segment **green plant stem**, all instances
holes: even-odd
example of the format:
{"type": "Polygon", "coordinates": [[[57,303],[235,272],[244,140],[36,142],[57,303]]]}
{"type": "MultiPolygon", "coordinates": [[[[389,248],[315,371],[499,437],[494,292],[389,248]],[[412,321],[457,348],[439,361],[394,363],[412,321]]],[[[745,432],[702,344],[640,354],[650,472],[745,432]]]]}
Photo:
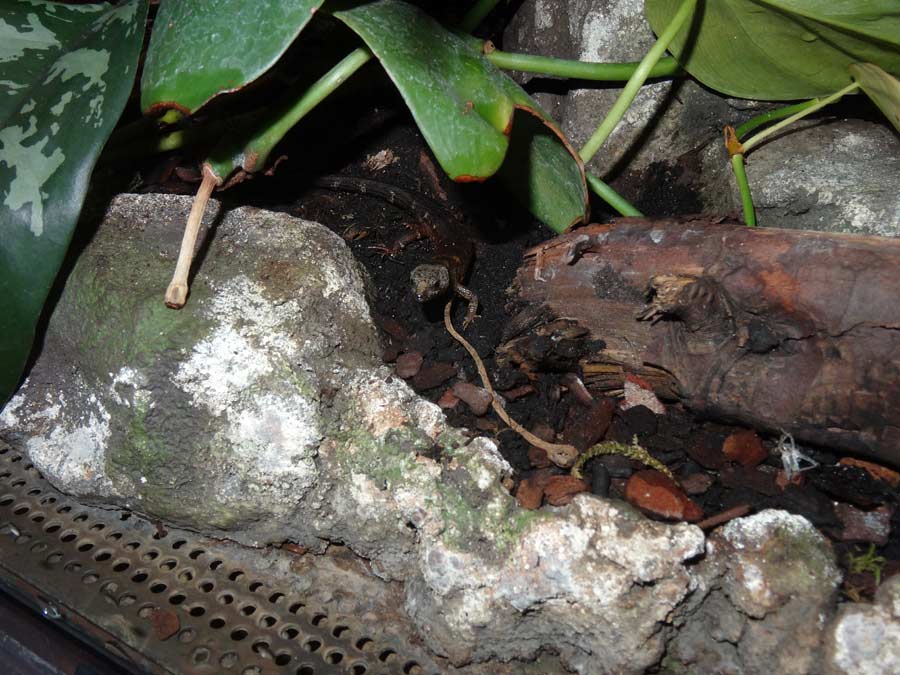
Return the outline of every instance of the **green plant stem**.
{"type": "Polygon", "coordinates": [[[601,179],[590,173],[586,173],[586,177],[588,184],[592,191],[596,194],[621,215],[626,216],[643,216],[643,214],[639,211],[601,179]]]}
{"type": "Polygon", "coordinates": [[[473,6],[466,14],[462,20],[459,27],[462,31],[469,33],[477,27],[481,22],[493,9],[499,2],[499,0],[477,0],[473,6]]]}
{"type": "Polygon", "coordinates": [[[743,154],[736,154],[731,157],[732,167],[740,193],[744,215],[746,225],[752,227],[756,226],[756,217],[748,180],[745,169],[743,154]]]}
{"type": "MultiPolygon", "coordinates": [[[[485,52],[486,59],[501,69],[512,70],[563,77],[597,81],[627,81],[635,72],[640,64],[636,62],[616,63],[595,63],[523,54],[505,52],[498,50],[485,52]]],[[[683,75],[683,71],[675,59],[670,57],[663,57],[650,70],[647,78],[659,78],[683,75]]]]}
{"type": "MultiPolygon", "coordinates": [[[[315,82],[295,101],[278,112],[276,116],[263,126],[262,133],[252,136],[244,145],[245,150],[262,149],[253,159],[253,167],[244,167],[247,171],[259,170],[265,166],[268,153],[285,134],[307,114],[342,84],[373,56],[367,48],[361,47],[352,51],[330,70],[315,82]]],[[[219,178],[225,180],[223,164],[228,161],[219,155],[218,148],[212,153],[209,164],[214,167],[219,178]]],[[[228,142],[225,147],[232,149],[232,145],[228,142]]]]}
{"type": "Polygon", "coordinates": [[[760,143],[766,138],[776,133],[785,127],[822,108],[838,100],[847,94],[859,88],[858,83],[853,82],[835,93],[823,98],[817,99],[813,99],[808,106],[780,122],[769,127],[742,143],[745,154],[760,143]]]}
{"type": "Polygon", "coordinates": [[[697,0],[684,0],[669,24],[652,47],[641,61],[606,117],[579,153],[584,162],[588,162],[596,153],[612,132],[624,115],[653,68],[662,57],[671,42],[688,19],[692,16],[697,0]]]}
{"type": "Polygon", "coordinates": [[[767,112],[753,118],[741,125],[735,130],[735,134],[739,141],[749,133],[757,128],[775,120],[782,119],[798,112],[802,111],[816,103],[817,99],[813,99],[767,112]]]}

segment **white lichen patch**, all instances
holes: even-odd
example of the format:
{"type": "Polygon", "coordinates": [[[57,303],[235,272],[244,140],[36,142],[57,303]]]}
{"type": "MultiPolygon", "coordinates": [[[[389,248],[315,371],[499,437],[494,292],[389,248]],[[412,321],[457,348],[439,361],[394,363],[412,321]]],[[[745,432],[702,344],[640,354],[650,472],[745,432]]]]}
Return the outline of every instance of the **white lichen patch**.
{"type": "Polygon", "coordinates": [[[738,550],[749,548],[759,548],[772,537],[774,532],[778,530],[789,536],[808,536],[821,537],[813,525],[805,517],[784,511],[771,509],[767,509],[748,517],[734,519],[725,525],[722,530],[722,534],[727,541],[738,550]]]}
{"type": "Polygon", "coordinates": [[[203,406],[216,416],[223,414],[238,403],[261,379],[277,369],[287,372],[297,355],[296,343],[289,337],[289,322],[295,321],[299,312],[296,301],[276,305],[266,299],[263,287],[245,276],[240,275],[224,283],[205,310],[206,315],[217,324],[208,337],[195,344],[188,359],[180,364],[172,379],[182,390],[191,395],[195,404],[203,406]]]}
{"type": "Polygon", "coordinates": [[[21,433],[26,426],[29,432],[24,441],[25,450],[33,463],[53,483],[66,485],[69,490],[77,494],[103,494],[113,487],[105,475],[104,465],[105,449],[110,433],[110,415],[95,394],[89,392],[82,382],[78,394],[79,402],[70,401],[63,392],[46,393],[42,402],[30,399],[27,381],[0,414],[0,430],[7,430],[15,434],[21,433]]]}
{"type": "Polygon", "coordinates": [[[300,466],[303,474],[311,471],[311,460],[322,437],[318,422],[317,410],[311,403],[300,395],[282,396],[264,394],[253,398],[245,405],[229,414],[230,440],[233,444],[236,456],[254,461],[247,464],[252,472],[265,475],[295,473],[300,466]]]}

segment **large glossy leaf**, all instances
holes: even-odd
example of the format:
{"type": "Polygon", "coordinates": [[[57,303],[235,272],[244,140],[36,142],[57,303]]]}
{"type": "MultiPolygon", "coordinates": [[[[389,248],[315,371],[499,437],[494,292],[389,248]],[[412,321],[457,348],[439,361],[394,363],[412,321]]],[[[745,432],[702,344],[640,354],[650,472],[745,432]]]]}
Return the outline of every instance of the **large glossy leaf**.
{"type": "Polygon", "coordinates": [[[147,53],[142,80],[142,108],[147,113],[158,113],[161,109],[176,108],[187,114],[193,112],[218,94],[237,90],[256,79],[273,65],[307,24],[324,0],[203,0],[199,2],[188,0],[162,0],[147,53]]]}
{"type": "Polygon", "coordinates": [[[537,216],[554,229],[561,230],[583,219],[586,213],[587,193],[582,163],[551,118],[516,84],[470,47],[466,39],[447,30],[419,9],[398,0],[381,0],[335,14],[363,39],[394,81],[442,168],[456,181],[481,181],[497,173],[506,158],[515,111],[519,109],[537,118],[542,124],[532,125],[515,136],[523,148],[520,156],[528,158],[529,172],[521,172],[516,181],[524,200],[537,216]]]}
{"type": "MultiPolygon", "coordinates": [[[[813,97],[833,93],[851,82],[847,67],[854,62],[870,62],[895,75],[900,74],[900,2],[896,0],[706,0],[699,3],[693,24],[681,31],[669,49],[689,73],[707,86],[729,95],[764,100],[782,100],[813,97]]],[[[645,14],[655,32],[662,32],[683,0],[645,0],[645,14]]]]}
{"type": "Polygon", "coordinates": [[[0,406],[15,388],[32,343],[37,319],[69,244],[97,156],[120,115],[132,87],[144,31],[147,9],[147,0],[131,0],[113,8],[106,4],[72,6],[39,1],[1,0],[0,5],[0,133],[0,339],[0,406]]]}
{"type": "Polygon", "coordinates": [[[880,68],[870,63],[852,64],[849,69],[851,75],[859,84],[864,91],[880,109],[896,129],[900,133],[900,81],[880,68]]]}

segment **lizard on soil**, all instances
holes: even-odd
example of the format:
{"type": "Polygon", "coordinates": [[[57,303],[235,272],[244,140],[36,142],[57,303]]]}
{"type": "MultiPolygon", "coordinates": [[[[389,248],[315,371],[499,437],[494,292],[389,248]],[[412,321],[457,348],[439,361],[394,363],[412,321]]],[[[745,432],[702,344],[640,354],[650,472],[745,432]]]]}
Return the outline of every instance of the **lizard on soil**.
{"type": "Polygon", "coordinates": [[[337,175],[330,175],[313,179],[312,184],[319,188],[365,195],[370,195],[411,213],[418,221],[417,226],[385,250],[390,255],[394,255],[411,242],[430,237],[434,243],[433,262],[419,265],[412,270],[410,277],[414,293],[419,302],[426,302],[443,296],[450,292],[467,301],[468,306],[464,322],[465,328],[474,320],[478,307],[477,295],[463,285],[474,256],[474,245],[465,230],[465,225],[452,216],[448,210],[428,198],[377,180],[337,175]]]}

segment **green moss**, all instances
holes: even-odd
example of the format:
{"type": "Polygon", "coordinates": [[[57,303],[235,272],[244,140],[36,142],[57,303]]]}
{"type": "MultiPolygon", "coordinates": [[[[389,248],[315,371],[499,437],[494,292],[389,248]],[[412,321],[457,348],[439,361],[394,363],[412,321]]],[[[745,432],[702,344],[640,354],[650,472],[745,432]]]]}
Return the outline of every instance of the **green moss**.
{"type": "Polygon", "coordinates": [[[65,323],[62,332],[82,356],[94,360],[92,371],[108,372],[116,370],[115,364],[127,363],[136,369],[154,364],[160,354],[184,344],[192,344],[208,334],[211,325],[197,310],[209,293],[201,284],[195,284],[191,291],[192,302],[185,310],[173,311],[165,306],[161,299],[171,272],[162,269],[161,265],[148,266],[145,251],[130,251],[124,248],[118,255],[132,256],[133,260],[117,261],[114,272],[103,265],[103,256],[96,256],[79,262],[67,284],[65,301],[59,304],[64,314],[57,319],[65,323]],[[135,294],[135,288],[159,288],[159,293],[152,296],[135,294]]]}
{"type": "Polygon", "coordinates": [[[813,590],[832,579],[835,569],[833,556],[829,554],[827,545],[812,528],[801,530],[793,527],[779,526],[774,531],[774,536],[766,543],[763,552],[768,563],[778,567],[781,573],[772,581],[781,592],[801,592],[805,589],[813,590]]]}
{"type": "Polygon", "coordinates": [[[445,526],[442,537],[443,542],[449,547],[465,550],[477,546],[479,542],[491,541],[490,551],[495,555],[503,555],[516,545],[536,521],[548,517],[547,513],[537,510],[522,509],[503,489],[500,485],[492,486],[484,493],[477,492],[477,486],[472,485],[472,492],[465,492],[455,485],[446,481],[437,483],[433,505],[440,510],[445,526]]]}

